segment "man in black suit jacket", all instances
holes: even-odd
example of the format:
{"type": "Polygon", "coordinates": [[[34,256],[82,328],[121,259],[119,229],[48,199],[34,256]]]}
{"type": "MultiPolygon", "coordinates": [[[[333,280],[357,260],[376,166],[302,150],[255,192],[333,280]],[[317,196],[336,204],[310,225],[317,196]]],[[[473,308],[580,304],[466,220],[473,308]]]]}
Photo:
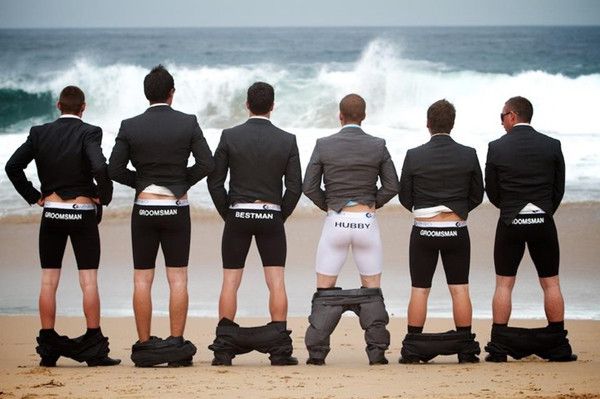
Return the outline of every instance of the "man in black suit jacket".
{"type": "MultiPolygon", "coordinates": [[[[189,256],[191,228],[189,205],[186,194],[190,187],[210,173],[214,165],[211,152],[199,126],[195,115],[184,114],[171,108],[175,91],[173,76],[160,64],[144,78],[144,92],[151,106],[143,113],[122,122],[109,162],[108,170],[111,179],[136,189],[136,198],[132,214],[132,243],[134,266],[134,310],[139,340],[136,345],[157,346],[163,345],[158,337],[151,337],[151,324],[152,312],[151,291],[158,248],[162,247],[170,290],[169,314],[170,318],[170,336],[167,343],[177,346],[184,345],[183,335],[188,311],[187,270],[189,256]],[[195,159],[193,167],[186,167],[191,153],[195,159]],[[136,171],[126,168],[130,160],[136,171]]],[[[191,365],[191,356],[182,362],[169,362],[170,366],[191,365]]],[[[134,357],[140,348],[134,345],[134,357]]]]}
{"type": "MultiPolygon", "coordinates": [[[[79,270],[79,279],[83,294],[83,305],[88,329],[81,342],[92,340],[104,341],[100,328],[100,302],[97,283],[97,273],[100,257],[100,240],[98,228],[102,205],[108,205],[112,198],[112,183],[107,175],[106,162],[101,150],[102,128],[84,123],[81,118],[85,109],[85,95],[77,86],[67,86],[62,90],[57,106],[62,114],[56,121],[32,128],[26,142],[18,148],[6,164],[6,173],[17,190],[29,204],[37,204],[44,208],[39,235],[39,249],[42,272],[42,281],[39,300],[39,310],[42,327],[40,331],[38,352],[42,358],[40,365],[53,367],[60,355],[66,356],[66,352],[56,350],[52,345],[65,346],[54,329],[56,313],[56,292],[59,283],[62,261],[68,236],[70,237],[79,270]],[[23,171],[33,159],[35,161],[41,185],[41,194],[27,178],[23,171]]],[[[90,365],[114,365],[121,362],[105,355],[99,358],[83,359],[90,365]]]]}
{"type": "Polygon", "coordinates": [[[502,124],[507,134],[489,144],[485,173],[486,191],[491,202],[500,209],[500,217],[497,226],[494,250],[494,260],[496,272],[496,288],[493,300],[493,326],[507,326],[511,312],[511,297],[518,266],[524,254],[526,243],[536,268],[544,295],[544,307],[549,326],[562,331],[564,327],[564,301],[561,293],[558,274],[559,268],[559,245],[553,215],[561,203],[565,186],[565,166],[560,141],[537,132],[530,124],[534,109],[527,99],[522,97],[513,97],[506,102],[500,115],[502,124]]]}
{"type": "MultiPolygon", "coordinates": [[[[470,240],[466,224],[467,214],[482,202],[483,194],[483,180],[481,170],[475,149],[460,144],[454,141],[450,135],[455,119],[455,107],[446,100],[439,100],[430,106],[427,112],[427,127],[431,136],[427,143],[407,151],[402,170],[400,184],[400,201],[414,216],[414,226],[411,234],[409,260],[412,285],[411,296],[408,309],[408,333],[421,333],[425,322],[427,307],[427,301],[439,255],[441,255],[447,281],[452,298],[454,319],[457,330],[471,333],[472,307],[470,299],[468,282],[470,263],[470,240]]],[[[458,355],[461,362],[478,360],[474,355],[467,357],[458,355]]],[[[404,358],[400,361],[411,361],[404,358]]]]}
{"type": "MultiPolygon", "coordinates": [[[[240,285],[247,254],[254,235],[263,265],[265,279],[270,293],[269,306],[272,321],[271,326],[279,326],[285,332],[287,315],[287,297],[284,278],[284,268],[287,250],[284,223],[293,211],[301,195],[301,169],[295,136],[274,126],[269,119],[274,106],[274,88],[267,83],[257,82],[248,88],[246,104],[250,117],[245,123],[223,131],[219,144],[215,152],[215,168],[208,178],[208,188],[216,208],[225,221],[222,243],[223,273],[223,283],[219,303],[219,326],[233,325],[237,307],[237,292],[240,285]],[[230,173],[229,190],[225,190],[225,179],[230,173]],[[285,182],[285,191],[282,195],[283,186],[285,182]]],[[[289,339],[289,347],[282,351],[286,355],[275,358],[271,350],[271,364],[276,365],[297,364],[297,360],[291,356],[292,348],[289,339]]],[[[213,365],[229,365],[233,354],[217,348],[213,365]]],[[[217,345],[219,338],[219,330],[214,345],[217,345]]]]}

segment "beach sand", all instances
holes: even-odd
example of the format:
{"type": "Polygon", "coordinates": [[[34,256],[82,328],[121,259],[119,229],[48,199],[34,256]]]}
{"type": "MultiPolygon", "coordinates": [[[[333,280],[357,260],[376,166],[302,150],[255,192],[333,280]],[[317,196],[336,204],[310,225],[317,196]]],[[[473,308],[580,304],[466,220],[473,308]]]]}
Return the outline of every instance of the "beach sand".
{"type": "MultiPolygon", "coordinates": [[[[406,323],[404,318],[410,285],[406,268],[410,215],[396,206],[379,213],[385,255],[383,289],[392,318],[389,327],[393,340],[388,355],[390,365],[369,367],[364,349],[363,334],[355,317],[344,317],[332,337],[332,350],[324,367],[304,366],[307,355],[303,340],[314,282],[313,260],[322,222],[322,214],[308,210],[299,211],[287,222],[288,246],[287,279],[295,353],[302,365],[294,367],[271,367],[266,355],[253,353],[234,358],[234,367],[210,367],[211,353],[206,347],[211,343],[217,321],[215,317],[190,317],[185,335],[198,346],[194,367],[182,369],[137,369],[129,361],[130,348],[136,337],[132,317],[103,317],[103,330],[110,339],[113,356],[123,359],[123,365],[110,368],[88,368],[68,359],[61,359],[57,368],[45,369],[37,366],[39,359],[35,352],[35,337],[40,326],[35,313],[39,280],[37,253],[37,217],[6,217],[0,221],[0,307],[6,312],[26,315],[0,316],[0,398],[86,397],[353,398],[461,397],[578,398],[600,397],[600,326],[598,306],[600,273],[597,269],[600,252],[600,203],[563,204],[556,216],[561,244],[561,279],[567,307],[567,317],[595,318],[596,320],[566,320],[572,346],[581,359],[573,363],[549,363],[533,358],[501,364],[457,365],[455,357],[438,357],[428,365],[400,365],[398,359],[406,323]]],[[[100,284],[104,312],[130,314],[131,262],[128,213],[109,210],[101,226],[103,248],[100,284]]],[[[220,284],[220,237],[223,222],[213,213],[195,210],[193,214],[193,231],[190,267],[190,311],[207,310],[208,316],[214,315],[220,284]]],[[[475,309],[488,309],[493,291],[492,251],[497,211],[486,203],[470,215],[469,226],[472,243],[471,289],[475,309]]],[[[239,319],[244,327],[266,323],[266,294],[256,251],[253,245],[240,292],[239,315],[262,316],[239,319]]],[[[536,320],[513,320],[510,325],[532,327],[544,325],[541,295],[531,261],[527,254],[520,269],[515,294],[515,318],[522,312],[535,315],[536,320]]],[[[69,248],[65,257],[58,304],[59,314],[80,314],[80,296],[72,254],[69,248]]],[[[446,317],[427,320],[426,332],[443,331],[453,328],[443,273],[438,269],[429,308],[439,303],[445,305],[437,311],[446,317]]],[[[82,317],[58,316],[57,331],[70,336],[80,335],[85,327],[82,317]]],[[[157,312],[166,310],[164,273],[160,259],[153,294],[157,312]]],[[[483,310],[472,325],[483,350],[489,338],[490,320],[483,310]]],[[[357,286],[356,271],[350,258],[340,278],[340,285],[350,288],[357,286]]],[[[154,317],[153,335],[168,336],[168,318],[154,317]]]]}
{"type": "MultiPolygon", "coordinates": [[[[389,326],[392,336],[392,344],[388,353],[390,365],[369,367],[364,349],[363,336],[356,317],[344,317],[332,337],[332,349],[325,366],[308,366],[303,363],[308,356],[302,340],[307,323],[305,318],[290,319],[296,355],[302,363],[298,366],[270,367],[267,356],[255,352],[235,358],[233,367],[210,367],[211,353],[206,347],[212,340],[217,319],[190,318],[186,335],[199,347],[193,367],[172,369],[161,367],[150,369],[135,368],[128,357],[135,332],[133,318],[104,318],[104,332],[110,336],[111,356],[123,359],[123,365],[107,368],[88,368],[68,359],[61,358],[56,368],[37,367],[38,358],[33,345],[38,326],[37,318],[22,316],[15,317],[3,316],[0,320],[0,398],[72,397],[87,398],[105,398],[112,397],[135,398],[167,397],[238,398],[460,398],[468,397],[485,398],[499,397],[510,398],[583,398],[600,397],[600,321],[567,321],[571,342],[581,358],[573,363],[550,363],[534,358],[500,364],[488,363],[458,365],[455,356],[438,357],[428,364],[402,365],[397,362],[405,329],[405,320],[394,317],[389,326]]],[[[61,332],[73,336],[81,333],[83,325],[81,318],[60,318],[57,327],[61,332]]],[[[476,320],[473,327],[482,346],[488,341],[490,321],[476,320]]],[[[154,331],[167,334],[168,320],[162,317],[154,320],[154,331]]],[[[427,322],[431,329],[443,330],[449,327],[450,321],[437,319],[427,322]]],[[[241,319],[241,325],[256,325],[264,323],[265,319],[241,319]]],[[[518,326],[539,326],[541,322],[517,321],[518,326]]]]}

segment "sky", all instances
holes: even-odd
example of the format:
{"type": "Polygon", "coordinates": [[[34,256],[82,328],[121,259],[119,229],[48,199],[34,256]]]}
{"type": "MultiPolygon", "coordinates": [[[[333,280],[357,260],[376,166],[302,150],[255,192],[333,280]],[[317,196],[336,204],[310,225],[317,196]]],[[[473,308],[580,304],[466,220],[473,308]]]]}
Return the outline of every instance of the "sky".
{"type": "Polygon", "coordinates": [[[141,1],[125,0],[0,0],[0,28],[82,28],[103,27],[108,28],[131,27],[225,27],[326,26],[471,26],[510,25],[600,25],[600,0],[369,0],[145,0],[141,1]]]}

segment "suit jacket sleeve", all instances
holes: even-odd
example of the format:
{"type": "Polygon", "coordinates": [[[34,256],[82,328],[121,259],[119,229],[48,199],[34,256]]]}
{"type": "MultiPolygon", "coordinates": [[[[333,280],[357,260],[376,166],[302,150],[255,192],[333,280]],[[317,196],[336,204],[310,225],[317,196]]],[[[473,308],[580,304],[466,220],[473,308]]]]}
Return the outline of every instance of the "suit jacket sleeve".
{"type": "Polygon", "coordinates": [[[136,188],[136,172],[128,169],[127,166],[130,159],[130,148],[128,140],[126,136],[126,130],[123,122],[122,123],[117,136],[115,142],[109,161],[108,168],[108,173],[110,178],[115,181],[133,188],[136,188]]]}
{"type": "Polygon", "coordinates": [[[229,204],[228,194],[224,186],[229,167],[228,153],[228,149],[225,132],[223,133],[214,155],[214,167],[212,171],[208,176],[207,183],[209,192],[217,210],[224,220],[227,215],[229,204]]]}
{"type": "Polygon", "coordinates": [[[564,195],[565,187],[565,163],[562,151],[560,142],[558,142],[557,149],[555,164],[555,173],[553,193],[553,213],[557,210],[561,202],[564,195]]]}
{"type": "Polygon", "coordinates": [[[297,204],[302,193],[302,178],[299,153],[295,136],[294,137],[288,160],[284,177],[285,192],[282,198],[282,216],[284,221],[291,215],[297,204]]]}
{"type": "Polygon", "coordinates": [[[474,161],[472,177],[470,185],[469,198],[469,211],[470,211],[477,207],[482,202],[483,198],[484,190],[482,173],[478,158],[475,150],[473,150],[473,163],[474,161]]]}
{"type": "Polygon", "coordinates": [[[112,199],[113,185],[108,175],[106,160],[102,152],[101,144],[102,140],[102,131],[100,128],[96,128],[86,134],[84,140],[84,149],[91,166],[92,174],[98,186],[98,194],[101,204],[108,205],[112,199]]]}
{"type": "Polygon", "coordinates": [[[407,151],[404,161],[401,173],[400,184],[400,194],[399,192],[400,201],[405,208],[411,212],[413,208],[414,203],[413,194],[413,179],[410,162],[410,151],[407,151]]]}
{"type": "Polygon", "coordinates": [[[34,158],[34,150],[32,140],[32,134],[31,131],[26,140],[13,154],[6,164],[5,169],[7,175],[17,191],[29,204],[34,204],[41,198],[41,194],[27,178],[24,172],[28,165],[34,158]]]}
{"type": "Polygon", "coordinates": [[[197,121],[196,116],[193,116],[193,126],[194,132],[192,137],[191,150],[195,160],[195,164],[187,169],[187,179],[190,186],[192,186],[205,177],[214,169],[214,162],[212,153],[204,137],[201,129],[197,121]]]}
{"type": "Polygon", "coordinates": [[[321,187],[321,184],[323,172],[323,166],[320,159],[319,148],[319,139],[316,144],[307,167],[303,183],[303,193],[318,207],[323,211],[327,211],[327,206],[325,192],[321,187]]]}
{"type": "Polygon", "coordinates": [[[499,207],[500,203],[500,196],[498,180],[497,172],[497,168],[493,161],[493,150],[491,142],[488,147],[487,157],[485,169],[485,190],[489,199],[491,203],[497,207],[499,207]]]}
{"type": "Polygon", "coordinates": [[[397,175],[394,164],[387,148],[384,143],[384,145],[382,161],[379,168],[379,176],[381,185],[376,194],[376,208],[380,208],[391,199],[398,194],[399,188],[398,176],[397,175]]]}

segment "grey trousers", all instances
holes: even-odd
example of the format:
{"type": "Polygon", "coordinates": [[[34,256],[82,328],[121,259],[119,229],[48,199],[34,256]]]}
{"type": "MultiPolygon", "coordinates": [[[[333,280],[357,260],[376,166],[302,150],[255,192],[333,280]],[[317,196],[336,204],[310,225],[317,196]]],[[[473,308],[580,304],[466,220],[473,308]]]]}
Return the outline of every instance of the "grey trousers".
{"type": "Polygon", "coordinates": [[[390,343],[390,335],[386,327],[389,321],[382,294],[381,289],[377,288],[366,288],[346,290],[334,289],[317,291],[313,296],[311,314],[308,319],[310,324],[305,335],[305,343],[311,359],[324,360],[330,350],[330,336],[335,329],[344,311],[352,311],[359,317],[360,325],[365,332],[366,352],[370,362],[378,362],[384,359],[385,352],[388,348],[390,343]]]}

